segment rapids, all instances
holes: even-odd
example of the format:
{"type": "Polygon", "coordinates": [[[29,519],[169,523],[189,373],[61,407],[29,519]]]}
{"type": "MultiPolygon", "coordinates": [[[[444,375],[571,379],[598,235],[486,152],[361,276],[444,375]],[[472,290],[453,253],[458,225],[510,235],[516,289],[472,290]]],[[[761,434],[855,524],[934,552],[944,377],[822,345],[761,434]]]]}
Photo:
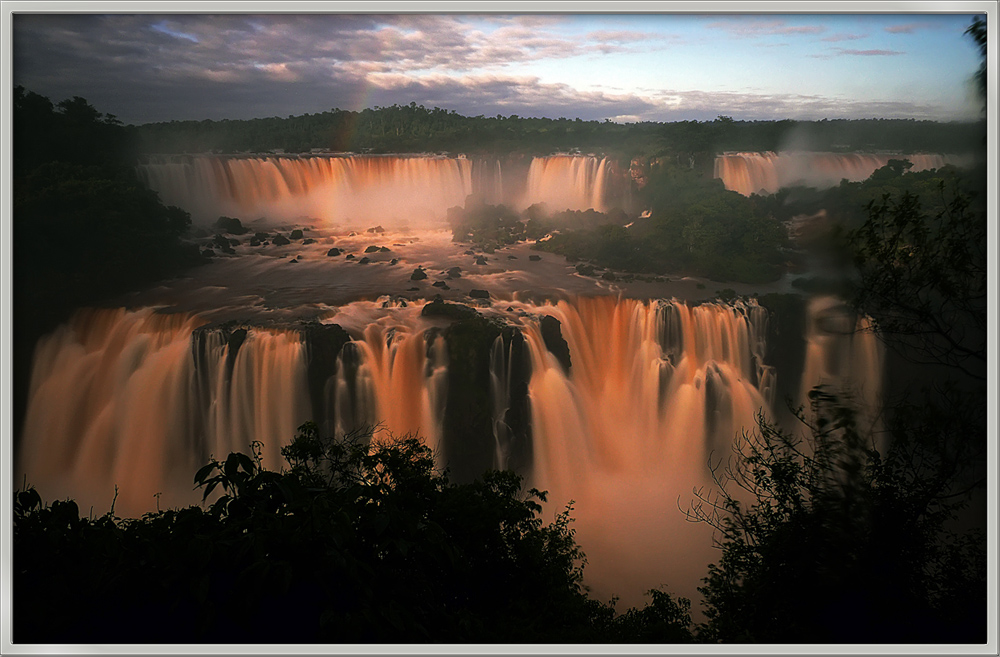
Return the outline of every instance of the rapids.
{"type": "Polygon", "coordinates": [[[805,335],[775,337],[772,314],[753,300],[727,304],[713,300],[719,286],[744,294],[790,291],[788,280],[754,288],[687,278],[612,282],[578,273],[565,259],[517,244],[484,255],[452,241],[442,215],[471,194],[524,207],[542,202],[554,209],[607,209],[614,181],[611,160],[590,156],[536,158],[518,168],[495,161],[437,156],[268,156],[154,157],[139,170],[149,185],[207,226],[221,214],[240,217],[252,232],[304,231],[304,239],[253,246],[244,235],[229,254],[142,292],[111,301],[106,308],[80,310],[68,323],[38,341],[23,431],[17,443],[14,479],[34,485],[47,500],[74,497],[83,511],[128,516],[201,501],[191,477],[207,461],[261,442],[266,467],[281,467],[280,449],[308,419],[332,435],[375,424],[396,435],[417,434],[433,449],[439,466],[470,473],[489,467],[516,468],[532,486],[549,491],[546,521],[572,502],[578,540],[588,556],[586,582],[600,600],[620,596],[625,605],[642,605],[644,590],[668,584],[672,592],[692,598],[708,563],[713,560],[711,528],[686,522],[683,513],[697,488],[713,486],[710,467],[729,458],[733,436],[755,425],[757,415],[779,416],[786,395],[801,404],[812,385],[822,383],[850,390],[873,418],[881,386],[881,355],[870,335],[853,334],[865,321],[844,315],[833,300],[815,300],[809,307],[805,335]],[[481,354],[481,362],[455,356],[449,342],[452,320],[422,312],[435,297],[472,306],[494,329],[473,330],[463,353],[481,354]],[[477,422],[476,435],[453,419],[462,414],[477,422]],[[455,388],[454,381],[475,381],[468,391],[455,388]],[[487,298],[471,299],[473,289],[487,292],[487,298]]]}

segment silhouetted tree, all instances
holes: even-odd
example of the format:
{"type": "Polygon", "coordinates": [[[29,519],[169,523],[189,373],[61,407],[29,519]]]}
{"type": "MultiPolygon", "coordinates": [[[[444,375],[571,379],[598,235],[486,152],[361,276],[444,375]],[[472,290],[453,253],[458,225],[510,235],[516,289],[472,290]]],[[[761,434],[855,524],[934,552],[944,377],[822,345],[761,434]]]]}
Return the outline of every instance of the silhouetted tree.
{"type": "MultiPolygon", "coordinates": [[[[688,512],[690,520],[708,523],[716,529],[721,556],[703,582],[707,621],[699,630],[699,640],[744,643],[920,643],[939,642],[972,643],[986,641],[985,536],[978,532],[954,533],[950,526],[968,501],[967,490],[955,492],[956,471],[943,462],[930,446],[939,445],[940,415],[916,413],[893,426],[892,435],[907,448],[893,448],[883,455],[855,424],[855,411],[841,397],[819,387],[811,395],[814,421],[799,417],[807,429],[802,435],[783,431],[760,417],[757,430],[744,433],[727,468],[715,468],[717,492],[701,492],[688,512]]],[[[961,431],[963,426],[950,425],[950,431],[961,431]]]]}
{"type": "Polygon", "coordinates": [[[986,362],[987,248],[986,210],[960,189],[947,186],[942,180],[938,185],[934,209],[928,211],[922,198],[908,191],[897,197],[887,193],[867,205],[868,221],[848,235],[858,271],[854,302],[860,311],[872,317],[874,330],[888,344],[913,360],[946,365],[973,377],[984,379],[986,362]]]}
{"type": "Polygon", "coordinates": [[[987,26],[985,18],[977,16],[969,27],[965,33],[971,37],[979,48],[981,60],[980,65],[973,77],[977,92],[983,103],[983,110],[985,113],[987,106],[987,26]]]}
{"type": "Polygon", "coordinates": [[[434,467],[431,451],[418,440],[359,430],[337,440],[322,438],[313,424],[305,424],[292,444],[282,449],[289,467],[279,473],[262,468],[257,450],[209,462],[194,478],[212,504],[121,520],[110,513],[96,520],[79,517],[75,503],[61,502],[45,508],[33,490],[17,494],[14,535],[16,640],[34,642],[378,642],[530,642],[586,640],[604,607],[587,599],[581,585],[582,555],[573,538],[568,509],[547,525],[539,517],[544,493],[521,489],[521,478],[511,472],[492,472],[469,484],[455,485],[434,467]]]}
{"type": "Polygon", "coordinates": [[[139,183],[135,170],[136,161],[131,136],[114,117],[103,115],[79,96],[54,105],[49,99],[19,87],[15,88],[13,107],[13,178],[12,183],[13,317],[15,352],[15,419],[23,412],[32,352],[36,338],[66,319],[74,308],[100,301],[171,274],[199,261],[197,248],[180,241],[190,222],[187,212],[162,205],[157,194],[139,183]]]}

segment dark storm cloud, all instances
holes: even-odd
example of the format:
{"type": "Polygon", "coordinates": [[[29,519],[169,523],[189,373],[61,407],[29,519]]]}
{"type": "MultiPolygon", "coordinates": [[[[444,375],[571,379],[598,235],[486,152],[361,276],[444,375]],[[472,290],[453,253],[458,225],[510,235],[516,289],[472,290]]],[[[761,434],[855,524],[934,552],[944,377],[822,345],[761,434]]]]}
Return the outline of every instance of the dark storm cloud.
{"type": "Polygon", "coordinates": [[[643,115],[658,111],[659,104],[631,94],[614,95],[598,92],[583,92],[563,84],[542,84],[537,78],[488,75],[457,77],[441,75],[418,79],[392,76],[376,76],[380,87],[372,93],[372,100],[387,98],[401,90],[413,97],[427,98],[427,106],[445,107],[467,115],[517,114],[521,116],[538,116],[574,118],[597,120],[622,114],[643,115]]]}
{"type": "MultiPolygon", "coordinates": [[[[248,20],[231,17],[204,17],[194,25],[180,17],[120,16],[20,16],[14,16],[14,82],[56,100],[75,95],[84,96],[100,109],[121,114],[124,121],[137,122],[183,118],[245,117],[263,107],[264,114],[274,114],[289,106],[290,83],[277,72],[258,67],[256,60],[245,55],[257,47],[255,31],[248,20]]],[[[304,86],[294,89],[295,99],[311,109],[330,108],[338,99],[327,80],[321,94],[304,86]]],[[[334,90],[346,100],[359,82],[343,78],[334,90]]]]}
{"type": "MultiPolygon", "coordinates": [[[[185,119],[253,118],[410,103],[453,110],[466,114],[540,116],[631,121],[715,118],[721,108],[738,119],[819,118],[826,116],[928,116],[943,109],[913,104],[842,100],[836,97],[777,96],[747,92],[674,91],[657,89],[614,92],[578,88],[527,72],[519,64],[583,59],[608,53],[647,52],[669,47],[677,37],[634,30],[566,31],[572,17],[561,15],[479,15],[474,20],[461,15],[190,15],[168,14],[97,15],[17,14],[13,15],[13,81],[57,101],[76,95],[85,97],[96,107],[131,123],[185,119]]],[[[780,19],[760,17],[752,20],[716,20],[711,27],[741,37],[817,35],[826,29],[818,24],[792,25],[780,19]]],[[[822,57],[894,55],[898,51],[832,49],[822,57]]],[[[831,34],[828,41],[852,39],[855,35],[831,34]]]]}
{"type": "MultiPolygon", "coordinates": [[[[533,60],[570,57],[587,52],[585,43],[548,33],[543,28],[563,22],[559,17],[531,16],[492,17],[491,31],[473,30],[458,16],[272,15],[18,15],[14,17],[14,82],[57,99],[79,94],[101,108],[114,108],[126,121],[140,122],[178,118],[232,118],[325,110],[335,106],[353,109],[370,86],[365,80],[374,73],[404,76],[439,71],[462,72],[533,60]]],[[[388,103],[423,99],[404,95],[423,85],[410,79],[393,93],[383,86],[376,95],[388,103]]],[[[605,34],[595,39],[604,52],[625,48],[618,41],[638,34],[605,34]]],[[[559,107],[566,94],[561,90],[550,102],[559,107]]],[[[517,99],[507,96],[503,105],[517,105],[517,99]]]]}

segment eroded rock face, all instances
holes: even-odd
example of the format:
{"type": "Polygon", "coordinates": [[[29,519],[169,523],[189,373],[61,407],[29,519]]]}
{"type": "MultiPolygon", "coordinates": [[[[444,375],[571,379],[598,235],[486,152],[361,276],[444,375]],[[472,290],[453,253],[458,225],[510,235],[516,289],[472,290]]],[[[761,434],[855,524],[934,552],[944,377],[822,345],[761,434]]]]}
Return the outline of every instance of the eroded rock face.
{"type": "Polygon", "coordinates": [[[569,372],[572,364],[568,345],[561,333],[561,324],[557,318],[547,315],[542,318],[540,324],[541,334],[547,349],[553,354],[566,372],[569,372]]]}
{"type": "Polygon", "coordinates": [[[530,399],[529,394],[529,385],[531,377],[531,361],[525,338],[518,328],[509,327],[503,330],[502,356],[505,364],[506,402],[507,408],[499,415],[497,428],[498,440],[507,441],[502,447],[506,460],[505,466],[517,472],[528,472],[533,464],[530,399]]]}
{"type": "Polygon", "coordinates": [[[345,345],[351,342],[349,334],[338,324],[322,324],[317,322],[308,324],[300,329],[309,355],[307,367],[307,379],[310,399],[314,417],[325,435],[332,435],[332,426],[330,422],[333,417],[332,401],[325,392],[327,383],[336,373],[338,357],[345,345]]]}
{"type": "Polygon", "coordinates": [[[648,182],[648,165],[640,158],[633,158],[630,164],[629,175],[638,190],[643,189],[648,182]]]}
{"type": "MultiPolygon", "coordinates": [[[[442,331],[449,356],[447,407],[443,428],[443,452],[455,481],[470,481],[494,467],[493,411],[492,406],[490,369],[493,344],[504,328],[504,324],[485,318],[467,305],[442,303],[437,312],[445,311],[463,316],[442,331]]],[[[425,304],[424,311],[437,303],[425,304]]]]}

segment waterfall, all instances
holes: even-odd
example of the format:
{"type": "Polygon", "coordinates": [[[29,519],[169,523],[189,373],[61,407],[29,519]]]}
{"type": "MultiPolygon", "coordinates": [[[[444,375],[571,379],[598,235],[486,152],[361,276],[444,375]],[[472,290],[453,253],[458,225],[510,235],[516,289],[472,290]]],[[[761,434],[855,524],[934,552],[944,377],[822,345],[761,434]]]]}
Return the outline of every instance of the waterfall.
{"type": "MultiPolygon", "coordinates": [[[[682,303],[597,297],[533,308],[522,306],[531,316],[550,315],[558,319],[571,356],[569,371],[547,348],[539,322],[526,321],[523,328],[531,358],[530,396],[534,464],[531,485],[549,491],[552,513],[573,500],[576,536],[589,558],[588,581],[600,599],[628,591],[622,602],[642,605],[641,592],[652,583],[687,581],[683,573],[702,572],[710,559],[711,530],[687,523],[679,509],[693,500],[692,488],[712,485],[708,463],[726,459],[732,439],[744,427],[755,427],[755,414],[769,410],[773,373],[764,364],[763,339],[766,334],[766,311],[756,306],[704,304],[692,308],[682,303]]],[[[694,589],[679,592],[694,596],[694,589]]]]}
{"type": "Polygon", "coordinates": [[[212,455],[223,459],[232,450],[247,451],[251,440],[264,442],[264,464],[275,469],[282,463],[279,448],[309,416],[301,344],[292,332],[251,330],[241,343],[218,334],[198,335],[198,317],[162,314],[148,308],[136,311],[114,310],[81,311],[67,324],[41,340],[36,350],[18,470],[51,499],[72,495],[85,511],[91,504],[98,515],[110,508],[116,484],[121,492],[114,509],[121,515],[137,515],[155,508],[154,495],[162,493],[162,507],[197,502],[190,492],[193,473],[212,455]]]}
{"type": "Polygon", "coordinates": [[[364,331],[363,338],[352,343],[341,355],[331,394],[334,399],[337,433],[341,434],[361,426],[379,425],[397,437],[409,434],[419,435],[434,452],[439,450],[447,380],[447,353],[443,339],[437,338],[428,343],[423,332],[412,332],[371,324],[364,331]]]}
{"type": "Polygon", "coordinates": [[[911,171],[919,171],[939,168],[948,164],[963,166],[968,165],[968,158],[951,155],[931,154],[916,154],[904,155],[852,153],[790,152],[738,153],[726,154],[716,157],[714,165],[714,176],[721,179],[728,190],[736,191],[745,196],[762,191],[768,195],[790,185],[804,185],[822,189],[835,186],[843,179],[856,182],[865,180],[878,169],[886,165],[890,159],[907,159],[913,164],[911,171]]]}
{"type": "MultiPolygon", "coordinates": [[[[36,350],[18,470],[50,499],[71,496],[85,509],[92,506],[99,515],[109,508],[117,485],[120,490],[115,509],[118,514],[136,516],[156,508],[194,504],[201,498],[191,491],[193,473],[213,456],[221,459],[233,451],[248,453],[251,441],[263,443],[263,466],[276,471],[284,464],[279,449],[289,443],[302,423],[316,417],[310,403],[306,344],[298,331],[254,328],[230,330],[202,328],[204,321],[195,316],[164,314],[147,307],[140,310],[87,310],[76,313],[72,321],[41,340],[36,350]]],[[[334,416],[330,422],[340,433],[378,423],[395,435],[420,434],[433,449],[438,444],[443,411],[447,354],[442,339],[426,342],[422,333],[409,334],[373,324],[341,353],[336,374],[325,384],[334,416]]]]}
{"type": "MultiPolygon", "coordinates": [[[[878,435],[884,359],[884,348],[873,331],[868,318],[856,315],[852,309],[833,297],[818,297],[811,300],[807,311],[806,352],[799,398],[808,412],[808,394],[814,387],[822,385],[838,396],[840,400],[856,409],[858,426],[863,434],[869,432],[878,435]]],[[[881,447],[881,443],[876,438],[876,446],[881,447]]]]}
{"type": "Polygon", "coordinates": [[[546,203],[552,211],[593,209],[605,211],[611,178],[609,158],[562,155],[532,158],[526,176],[522,170],[518,180],[506,181],[499,160],[473,160],[462,157],[399,155],[386,156],[324,155],[278,156],[203,156],[153,156],[138,168],[139,177],[151,189],[159,193],[163,202],[189,211],[197,223],[209,225],[222,215],[234,216],[250,222],[262,217],[271,221],[318,220],[325,223],[358,226],[410,227],[431,225],[443,219],[443,209],[464,205],[468,195],[475,194],[489,204],[508,204],[525,208],[535,203],[546,203]]]}
{"type": "Polygon", "coordinates": [[[770,405],[757,386],[758,379],[749,318],[740,310],[710,303],[692,308],[680,303],[655,303],[601,296],[541,309],[559,319],[573,361],[568,373],[546,348],[536,324],[525,327],[532,354],[531,393],[536,465],[545,486],[584,480],[596,472],[640,471],[666,461],[703,465],[711,450],[724,450],[739,427],[754,425],[754,413],[770,405]]]}
{"type": "Polygon", "coordinates": [[[163,201],[191,212],[196,222],[210,223],[222,214],[252,220],[262,217],[273,220],[317,219],[326,223],[380,224],[386,226],[409,226],[439,219],[440,209],[464,204],[466,197],[473,192],[473,162],[464,158],[420,156],[159,156],[139,166],[139,175],[149,187],[160,194],[163,201]]]}
{"type": "Polygon", "coordinates": [[[609,176],[608,159],[589,156],[555,155],[546,157],[535,157],[529,167],[526,193],[521,203],[521,207],[527,207],[535,203],[546,203],[552,211],[593,209],[599,211],[605,211],[605,198],[609,176]]]}
{"type": "MultiPolygon", "coordinates": [[[[334,338],[312,329],[209,326],[200,317],[147,309],[84,310],[39,343],[35,356],[27,413],[15,472],[49,499],[69,496],[99,515],[108,509],[118,485],[117,514],[134,516],[155,509],[197,503],[201,495],[192,489],[192,474],[212,456],[219,459],[261,441],[265,467],[280,468],[280,450],[310,418],[337,435],[377,422],[395,435],[417,434],[424,439],[444,467],[444,439],[450,366],[448,345],[441,321],[422,317],[422,303],[397,304],[379,300],[341,307],[326,322],[336,322],[343,340],[328,348],[314,341],[334,338]]],[[[758,412],[771,416],[777,372],[767,364],[768,311],[752,302],[688,304],[676,301],[645,301],[604,296],[540,304],[500,300],[482,311],[503,320],[509,327],[487,344],[489,393],[494,467],[519,469],[531,485],[549,492],[551,515],[573,500],[577,537],[589,558],[588,581],[601,596],[636,591],[626,604],[641,604],[640,591],[659,582],[681,582],[685,573],[702,572],[710,559],[711,528],[688,524],[680,512],[693,498],[692,489],[713,485],[709,464],[725,463],[737,433],[755,427],[758,412]]],[[[878,393],[882,359],[871,334],[853,332],[865,322],[842,314],[833,300],[816,300],[810,308],[802,395],[817,383],[862,381],[861,399],[878,393]]],[[[449,441],[476,437],[449,435],[449,441]]]]}

